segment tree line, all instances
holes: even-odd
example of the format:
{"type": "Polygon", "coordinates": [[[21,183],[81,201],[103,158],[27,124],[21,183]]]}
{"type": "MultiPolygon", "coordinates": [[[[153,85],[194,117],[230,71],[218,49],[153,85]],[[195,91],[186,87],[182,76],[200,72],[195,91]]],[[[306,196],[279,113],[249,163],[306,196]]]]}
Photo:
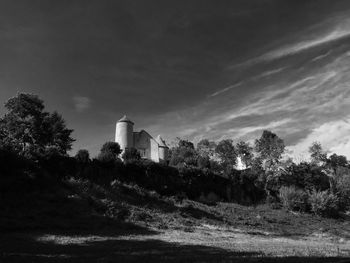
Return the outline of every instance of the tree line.
{"type": "Polygon", "coordinates": [[[52,113],[45,111],[44,103],[37,95],[21,93],[5,102],[6,113],[0,120],[0,158],[3,164],[0,170],[2,174],[19,174],[23,175],[44,173],[54,175],[62,179],[71,176],[104,183],[110,183],[114,180],[121,180],[132,182],[167,195],[183,195],[195,199],[204,199],[207,194],[214,192],[217,200],[232,201],[249,204],[266,202],[272,206],[329,216],[334,216],[350,208],[350,164],[345,156],[334,154],[329,156],[319,142],[315,142],[309,147],[310,159],[296,164],[291,158],[286,158],[284,141],[276,134],[267,130],[252,144],[242,141],[235,143],[230,138],[216,142],[204,138],[196,146],[188,140],[178,139],[176,145],[169,150],[168,162],[159,164],[142,159],[137,149],[132,148],[122,152],[117,142],[107,142],[102,145],[100,152],[96,158],[91,158],[88,151],[83,149],[79,150],[73,158],[68,155],[74,141],[71,135],[73,130],[67,128],[63,117],[57,112],[52,113]],[[238,169],[238,159],[241,165],[238,169]]]}

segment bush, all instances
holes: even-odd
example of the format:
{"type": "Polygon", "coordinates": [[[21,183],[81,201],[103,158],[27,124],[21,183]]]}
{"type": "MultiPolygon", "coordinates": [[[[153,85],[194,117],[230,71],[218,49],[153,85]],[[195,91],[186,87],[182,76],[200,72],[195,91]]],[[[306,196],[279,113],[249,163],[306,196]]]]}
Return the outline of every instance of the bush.
{"type": "Polygon", "coordinates": [[[127,148],[122,155],[122,159],[126,162],[130,161],[132,162],[141,160],[141,156],[139,151],[135,148],[127,148]]]}
{"type": "Polygon", "coordinates": [[[306,192],[300,189],[293,187],[295,186],[287,187],[284,186],[280,188],[279,193],[279,197],[282,203],[283,207],[289,210],[300,211],[307,211],[308,207],[308,196],[306,192]]]}
{"type": "Polygon", "coordinates": [[[76,154],[75,157],[78,163],[81,164],[88,164],[90,162],[90,158],[89,153],[88,151],[84,149],[80,149],[76,154]]]}
{"type": "Polygon", "coordinates": [[[340,206],[343,210],[349,209],[350,211],[350,169],[348,168],[342,167],[337,169],[335,179],[335,189],[339,198],[340,206]]]}
{"type": "Polygon", "coordinates": [[[102,163],[107,167],[112,167],[114,163],[117,159],[116,160],[115,154],[114,154],[110,152],[102,152],[97,156],[97,160],[102,163]]]}
{"type": "Polygon", "coordinates": [[[228,174],[228,178],[230,178],[232,189],[231,200],[241,204],[248,205],[255,204],[263,201],[266,196],[264,190],[264,186],[260,184],[259,179],[259,174],[255,171],[251,169],[247,169],[241,171],[233,170],[228,174]]]}
{"type": "Polygon", "coordinates": [[[265,202],[273,209],[281,209],[282,207],[281,203],[280,203],[278,198],[274,197],[275,196],[268,195],[266,198],[265,202]]]}
{"type": "Polygon", "coordinates": [[[339,201],[337,196],[331,193],[327,190],[326,191],[322,191],[312,190],[309,194],[309,202],[311,206],[311,211],[316,214],[321,216],[330,217],[337,217],[339,213],[339,201]]]}
{"type": "Polygon", "coordinates": [[[52,176],[58,178],[65,178],[73,176],[77,174],[76,159],[73,157],[65,156],[54,154],[52,155],[47,155],[45,159],[41,159],[39,163],[42,169],[47,172],[52,176]]]}
{"type": "Polygon", "coordinates": [[[322,191],[329,189],[330,185],[328,176],[322,171],[322,167],[317,166],[309,163],[304,162],[299,164],[293,164],[286,168],[286,173],[282,173],[279,179],[278,183],[282,186],[290,186],[294,185],[296,187],[301,188],[306,190],[310,190],[314,189],[322,191]]]}

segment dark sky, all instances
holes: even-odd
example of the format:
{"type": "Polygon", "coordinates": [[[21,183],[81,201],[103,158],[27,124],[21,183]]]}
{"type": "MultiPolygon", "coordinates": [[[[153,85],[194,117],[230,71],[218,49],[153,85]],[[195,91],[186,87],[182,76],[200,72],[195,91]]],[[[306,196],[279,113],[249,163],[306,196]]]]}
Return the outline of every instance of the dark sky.
{"type": "Polygon", "coordinates": [[[285,139],[289,152],[297,158],[305,158],[305,150],[315,140],[320,141],[328,151],[350,156],[350,0],[253,0],[217,1],[191,0],[103,1],[56,1],[52,0],[10,1],[1,0],[0,5],[0,96],[2,103],[19,92],[28,92],[37,94],[44,99],[47,109],[60,112],[74,131],[75,143],[73,153],[80,148],[86,148],[95,156],[103,142],[114,139],[115,122],[125,114],[134,121],[136,130],[145,129],[155,136],[161,133],[169,142],[178,136],[198,142],[202,137],[217,140],[225,138],[252,140],[258,137],[264,129],[270,129],[285,139]]]}

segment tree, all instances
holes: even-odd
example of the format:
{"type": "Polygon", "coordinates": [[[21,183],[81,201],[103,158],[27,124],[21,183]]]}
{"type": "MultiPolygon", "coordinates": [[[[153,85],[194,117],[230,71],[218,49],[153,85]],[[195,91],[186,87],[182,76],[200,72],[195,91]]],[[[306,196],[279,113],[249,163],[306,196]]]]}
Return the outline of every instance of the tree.
{"type": "Polygon", "coordinates": [[[5,148],[32,159],[36,159],[45,156],[55,154],[65,155],[67,151],[71,149],[74,139],[71,138],[72,129],[67,129],[64,119],[57,112],[51,113],[44,111],[44,105],[42,100],[37,95],[23,93],[19,93],[17,96],[10,99],[5,103],[5,107],[8,111],[3,118],[0,119],[0,143],[4,149],[5,148]]]}
{"type": "Polygon", "coordinates": [[[328,166],[336,172],[337,168],[342,167],[346,167],[348,166],[348,162],[346,157],[342,155],[338,155],[334,153],[327,159],[327,166],[328,166]]]}
{"type": "Polygon", "coordinates": [[[259,154],[259,158],[264,161],[271,164],[272,165],[279,162],[285,149],[285,146],[283,140],[276,135],[277,134],[270,132],[272,131],[264,130],[261,137],[255,141],[255,151],[259,154]]]}
{"type": "Polygon", "coordinates": [[[71,146],[74,140],[70,136],[73,130],[67,129],[65,122],[62,116],[56,112],[51,113],[53,114],[43,114],[44,116],[42,126],[42,141],[45,145],[56,149],[58,153],[64,155],[67,151],[71,149],[71,146]]]}
{"type": "Polygon", "coordinates": [[[119,144],[116,142],[109,141],[109,142],[104,143],[101,149],[101,152],[105,152],[112,153],[115,157],[119,157],[117,156],[122,152],[119,144]]]}
{"type": "Polygon", "coordinates": [[[218,156],[220,160],[220,164],[222,165],[224,169],[231,168],[236,164],[237,160],[237,153],[235,148],[231,139],[225,139],[227,140],[223,140],[218,143],[215,149],[215,151],[218,156]]]}
{"type": "Polygon", "coordinates": [[[141,156],[139,151],[135,148],[127,148],[126,150],[125,148],[124,154],[123,152],[122,159],[125,161],[134,161],[141,160],[141,156]]]}
{"type": "Polygon", "coordinates": [[[173,147],[171,150],[171,154],[170,165],[176,166],[179,165],[184,165],[197,166],[198,154],[194,147],[193,143],[186,140],[182,140],[180,139],[177,146],[173,147]]]}
{"type": "Polygon", "coordinates": [[[238,157],[240,158],[242,162],[246,167],[250,167],[252,165],[253,159],[253,148],[249,145],[251,144],[241,141],[240,142],[236,144],[236,149],[238,157]]]}
{"type": "Polygon", "coordinates": [[[88,151],[84,149],[80,149],[76,154],[75,157],[78,163],[82,164],[86,164],[90,162],[90,158],[89,153],[88,151]]]}
{"type": "Polygon", "coordinates": [[[194,149],[194,144],[191,142],[187,140],[181,140],[180,138],[178,145],[180,146],[178,147],[183,147],[191,149],[194,149]]]}
{"type": "Polygon", "coordinates": [[[311,143],[313,144],[309,147],[309,152],[311,156],[311,162],[317,164],[323,163],[326,162],[327,158],[327,153],[324,151],[320,142],[315,141],[315,142],[311,143]]]}
{"type": "Polygon", "coordinates": [[[207,156],[199,156],[197,162],[197,166],[202,169],[204,168],[208,168],[209,169],[211,165],[210,166],[211,162],[210,164],[210,158],[207,156]]]}
{"type": "Polygon", "coordinates": [[[205,157],[213,158],[215,154],[216,143],[214,141],[210,141],[207,139],[202,139],[202,140],[198,142],[197,147],[197,151],[200,156],[205,157]]]}
{"type": "Polygon", "coordinates": [[[120,148],[120,145],[116,142],[109,141],[109,142],[104,143],[102,147],[101,148],[100,153],[97,158],[99,161],[104,162],[113,162],[117,160],[120,153],[122,152],[120,148]]]}

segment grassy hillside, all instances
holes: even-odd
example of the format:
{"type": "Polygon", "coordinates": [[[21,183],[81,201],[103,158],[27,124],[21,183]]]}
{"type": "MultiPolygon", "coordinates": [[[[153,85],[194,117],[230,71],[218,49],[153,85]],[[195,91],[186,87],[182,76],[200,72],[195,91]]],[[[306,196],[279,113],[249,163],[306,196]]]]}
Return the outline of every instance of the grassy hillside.
{"type": "Polygon", "coordinates": [[[0,212],[0,226],[2,234],[0,238],[0,262],[105,262],[170,261],[174,262],[193,261],[207,262],[225,260],[249,260],[264,259],[264,262],[275,262],[283,256],[284,262],[293,262],[297,260],[317,261],[321,259],[326,262],[342,261],[350,257],[350,220],[344,215],[339,219],[326,219],[307,214],[293,213],[278,209],[274,210],[266,205],[251,207],[230,203],[205,204],[177,197],[161,197],[155,192],[147,191],[137,186],[114,181],[112,185],[105,187],[86,181],[71,179],[44,191],[32,192],[18,196],[11,194],[1,197],[2,208],[0,212]]]}

